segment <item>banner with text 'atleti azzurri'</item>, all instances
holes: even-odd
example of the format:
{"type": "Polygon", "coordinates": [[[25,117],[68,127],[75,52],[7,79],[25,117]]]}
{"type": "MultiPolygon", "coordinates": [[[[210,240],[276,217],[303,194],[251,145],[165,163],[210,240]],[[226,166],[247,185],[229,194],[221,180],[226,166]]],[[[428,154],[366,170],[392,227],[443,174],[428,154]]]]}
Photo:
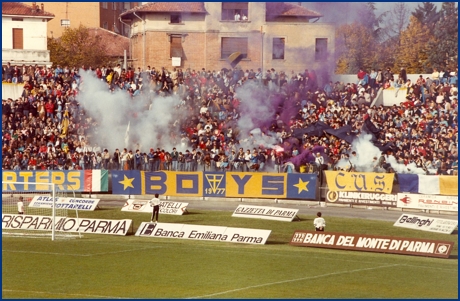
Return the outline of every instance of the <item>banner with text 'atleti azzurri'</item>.
{"type": "Polygon", "coordinates": [[[108,191],[108,170],[74,170],[70,171],[66,170],[41,171],[22,171],[2,171],[2,191],[21,191],[25,192],[42,191],[48,191],[50,186],[37,184],[26,184],[31,182],[42,183],[56,183],[56,191],[95,192],[104,192],[108,191]],[[23,184],[10,184],[6,182],[26,182],[23,184]]]}
{"type": "Polygon", "coordinates": [[[269,173],[217,172],[177,172],[163,171],[155,172],[133,171],[114,171],[112,174],[112,193],[117,194],[141,195],[157,193],[161,195],[176,196],[219,197],[236,197],[283,198],[306,199],[316,199],[316,194],[317,176],[313,174],[269,173]]]}

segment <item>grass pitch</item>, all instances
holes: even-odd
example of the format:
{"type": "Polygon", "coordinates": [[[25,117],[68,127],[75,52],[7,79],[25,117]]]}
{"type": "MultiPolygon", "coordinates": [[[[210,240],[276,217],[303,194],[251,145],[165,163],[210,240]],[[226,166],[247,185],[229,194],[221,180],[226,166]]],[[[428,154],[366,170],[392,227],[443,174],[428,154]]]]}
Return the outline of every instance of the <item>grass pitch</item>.
{"type": "MultiPolygon", "coordinates": [[[[253,245],[147,237],[83,234],[82,238],[52,241],[48,238],[2,237],[2,298],[57,298],[61,299],[106,298],[212,298],[447,298],[458,298],[458,259],[457,234],[450,235],[433,233],[394,227],[393,222],[327,217],[327,232],[357,233],[454,241],[454,248],[449,259],[429,258],[414,256],[300,247],[288,245],[294,231],[300,229],[312,229],[313,216],[300,215],[301,221],[285,222],[231,217],[232,212],[212,211],[193,211],[184,216],[160,215],[160,222],[223,226],[272,230],[266,245],[253,245]]],[[[149,221],[150,214],[123,212],[118,208],[103,208],[93,212],[79,212],[80,217],[108,219],[132,219],[134,232],[142,221],[149,221]]]]}

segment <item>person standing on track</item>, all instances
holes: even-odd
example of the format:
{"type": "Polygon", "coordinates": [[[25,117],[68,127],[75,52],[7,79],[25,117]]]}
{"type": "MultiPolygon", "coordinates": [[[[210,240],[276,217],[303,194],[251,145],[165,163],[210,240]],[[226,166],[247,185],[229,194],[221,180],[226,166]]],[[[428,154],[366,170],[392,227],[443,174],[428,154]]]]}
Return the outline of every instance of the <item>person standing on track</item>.
{"type": "Polygon", "coordinates": [[[153,209],[151,220],[152,223],[157,223],[158,221],[159,211],[160,203],[159,194],[157,193],[154,198],[152,198],[149,202],[151,207],[152,205],[153,209]]]}
{"type": "Polygon", "coordinates": [[[317,217],[315,218],[313,223],[316,231],[324,231],[326,224],[325,220],[326,219],[322,218],[322,214],[323,213],[319,212],[317,213],[317,217]]]}
{"type": "Polygon", "coordinates": [[[24,205],[23,198],[24,197],[20,196],[18,201],[17,204],[18,210],[18,214],[24,214],[24,205]]]}

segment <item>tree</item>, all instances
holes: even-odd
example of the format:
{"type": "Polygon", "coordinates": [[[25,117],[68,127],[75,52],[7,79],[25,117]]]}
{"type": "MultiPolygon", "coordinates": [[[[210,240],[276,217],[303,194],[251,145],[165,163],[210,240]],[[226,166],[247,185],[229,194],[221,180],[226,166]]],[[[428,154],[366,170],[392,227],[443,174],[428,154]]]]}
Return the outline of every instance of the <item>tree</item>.
{"type": "Polygon", "coordinates": [[[415,12],[412,12],[412,16],[416,17],[418,21],[422,24],[426,25],[429,34],[433,34],[434,32],[435,24],[437,23],[441,16],[436,7],[433,3],[429,2],[423,2],[423,6],[418,5],[418,6],[415,10],[415,12]]]}
{"type": "Polygon", "coordinates": [[[395,38],[394,40],[398,42],[398,46],[400,42],[399,38],[402,32],[406,27],[409,21],[409,17],[410,13],[407,4],[403,2],[395,3],[393,8],[390,12],[386,21],[386,29],[387,27],[386,34],[391,38],[395,38]]]}
{"type": "Polygon", "coordinates": [[[429,51],[428,62],[434,67],[445,69],[452,69],[457,67],[458,51],[458,9],[456,6],[456,2],[443,2],[440,12],[440,20],[435,24],[434,33],[434,40],[429,43],[429,51]]]}
{"type": "Polygon", "coordinates": [[[389,12],[387,10],[378,16],[377,17],[375,13],[376,9],[374,2],[367,2],[359,11],[359,17],[360,15],[359,23],[369,30],[372,34],[373,38],[380,42],[383,37],[386,29],[381,26],[384,22],[385,18],[389,12]]]}
{"type": "Polygon", "coordinates": [[[361,67],[366,70],[377,67],[374,65],[378,63],[377,59],[378,49],[378,43],[374,38],[371,30],[362,24],[356,22],[351,24],[344,24],[337,29],[336,36],[336,53],[338,58],[337,63],[337,73],[357,73],[361,67]]]}
{"type": "Polygon", "coordinates": [[[396,57],[395,69],[400,69],[397,67],[404,67],[408,73],[427,73],[432,71],[429,65],[427,65],[428,51],[427,45],[431,37],[427,35],[426,36],[427,26],[421,23],[413,14],[410,18],[410,22],[406,30],[401,32],[400,41],[400,45],[396,57]]]}
{"type": "Polygon", "coordinates": [[[48,38],[48,48],[50,51],[50,58],[54,65],[58,65],[74,67],[74,66],[79,67],[82,65],[89,66],[97,66],[110,63],[110,57],[106,55],[105,46],[97,35],[91,35],[88,28],[82,25],[75,29],[70,28],[66,28],[62,36],[56,39],[52,38],[48,38]]]}

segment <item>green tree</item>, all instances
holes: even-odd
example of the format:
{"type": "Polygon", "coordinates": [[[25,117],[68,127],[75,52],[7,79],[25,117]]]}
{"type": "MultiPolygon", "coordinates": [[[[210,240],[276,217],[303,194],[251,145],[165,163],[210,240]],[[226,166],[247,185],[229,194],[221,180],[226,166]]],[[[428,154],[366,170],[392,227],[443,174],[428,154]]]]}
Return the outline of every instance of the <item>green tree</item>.
{"type": "Polygon", "coordinates": [[[434,32],[434,40],[429,43],[429,52],[428,61],[431,66],[443,69],[452,69],[457,67],[458,51],[458,7],[456,6],[456,2],[443,2],[440,12],[441,17],[435,25],[434,32]]]}
{"type": "Polygon", "coordinates": [[[361,24],[371,32],[374,39],[375,39],[379,42],[384,38],[386,29],[382,26],[388,13],[388,11],[386,11],[381,14],[377,16],[375,13],[376,9],[374,2],[368,2],[359,10],[359,14],[360,18],[358,22],[361,24]]]}
{"type": "Polygon", "coordinates": [[[48,48],[50,51],[50,58],[54,65],[73,66],[79,67],[83,65],[88,66],[98,66],[104,64],[108,64],[110,61],[110,57],[106,55],[105,46],[98,35],[91,35],[89,29],[82,25],[75,29],[70,28],[66,28],[62,36],[56,39],[52,38],[48,38],[48,48]]]}
{"type": "Polygon", "coordinates": [[[379,46],[373,35],[373,33],[369,28],[362,24],[356,22],[351,24],[344,24],[337,29],[336,36],[336,46],[337,64],[336,73],[357,73],[361,67],[366,70],[370,70],[371,68],[375,68],[378,63],[378,55],[379,46]]]}
{"type": "Polygon", "coordinates": [[[427,26],[421,23],[413,14],[410,18],[410,22],[406,30],[402,31],[400,37],[400,45],[396,57],[395,70],[399,70],[400,67],[404,67],[408,73],[425,73],[433,71],[427,66],[428,50],[427,45],[430,39],[430,36],[426,34],[427,26]]]}
{"type": "Polygon", "coordinates": [[[434,32],[435,24],[437,23],[441,16],[440,12],[438,12],[436,7],[433,3],[429,2],[423,2],[422,6],[419,4],[418,6],[412,14],[412,16],[416,17],[418,21],[426,26],[428,30],[427,34],[433,34],[434,32]]]}

